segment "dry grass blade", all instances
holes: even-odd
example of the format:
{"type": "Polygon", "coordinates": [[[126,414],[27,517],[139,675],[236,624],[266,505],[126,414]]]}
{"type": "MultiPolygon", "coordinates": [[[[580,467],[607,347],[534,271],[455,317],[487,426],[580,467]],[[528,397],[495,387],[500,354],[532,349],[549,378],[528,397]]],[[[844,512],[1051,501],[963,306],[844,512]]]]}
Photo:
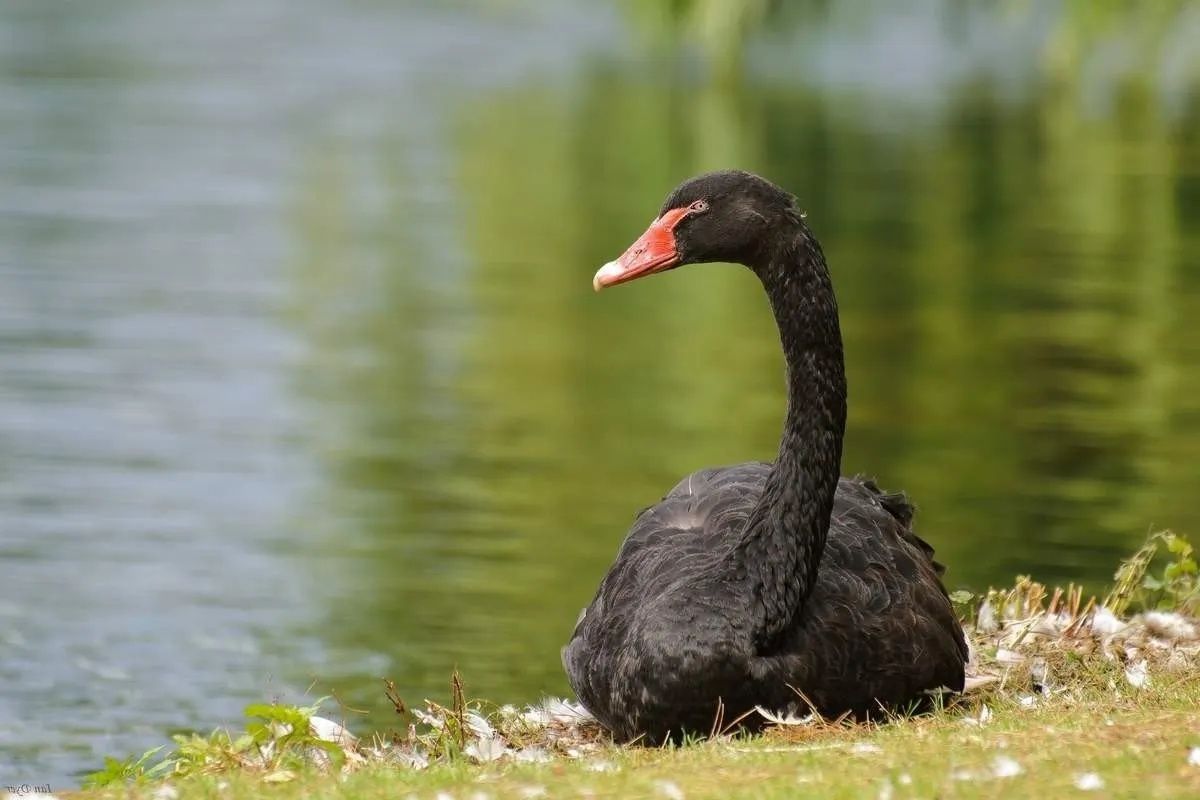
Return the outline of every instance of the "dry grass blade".
{"type": "Polygon", "coordinates": [[[1121,563],[1114,577],[1114,586],[1105,599],[1103,605],[1111,610],[1114,614],[1123,615],[1127,609],[1136,591],[1140,587],[1166,533],[1161,531],[1151,534],[1142,546],[1132,556],[1121,563]]]}
{"type": "Polygon", "coordinates": [[[401,697],[394,681],[384,677],[384,692],[387,699],[393,706],[395,713],[400,715],[404,715],[408,713],[408,709],[405,703],[401,697]]]}
{"type": "Polygon", "coordinates": [[[453,714],[457,722],[457,731],[460,748],[466,748],[466,731],[467,727],[466,716],[466,704],[464,688],[459,672],[456,668],[452,673],[451,678],[452,706],[453,714]]]}
{"type": "Polygon", "coordinates": [[[710,728],[709,737],[713,738],[719,733],[723,731],[723,726],[725,706],[722,699],[718,697],[716,712],[715,711],[713,722],[710,728]]]}

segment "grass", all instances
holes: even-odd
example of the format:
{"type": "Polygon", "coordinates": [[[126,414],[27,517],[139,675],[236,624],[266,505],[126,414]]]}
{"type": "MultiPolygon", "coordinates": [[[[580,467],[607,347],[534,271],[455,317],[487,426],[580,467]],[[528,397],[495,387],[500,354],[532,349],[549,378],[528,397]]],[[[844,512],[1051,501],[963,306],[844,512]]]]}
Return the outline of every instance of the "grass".
{"type": "MultiPolygon", "coordinates": [[[[157,761],[155,751],[126,761],[110,760],[78,797],[360,798],[383,797],[477,800],[514,797],[711,798],[745,797],[920,798],[1092,795],[1104,797],[1200,797],[1200,632],[1192,619],[1200,593],[1192,548],[1180,537],[1157,533],[1117,571],[1115,589],[1099,604],[1072,588],[1053,591],[1022,577],[1011,588],[978,597],[956,594],[975,648],[969,693],[934,713],[866,725],[809,718],[791,719],[758,736],[726,736],[664,749],[613,745],[593,723],[561,700],[526,711],[467,701],[457,676],[453,677],[449,707],[426,701],[407,732],[352,743],[342,731],[314,728],[314,708],[252,705],[244,732],[177,737],[175,751],[157,761]],[[1132,608],[1149,612],[1122,620],[1114,614],[1132,608]]],[[[391,686],[388,695],[403,709],[391,686]]]]}

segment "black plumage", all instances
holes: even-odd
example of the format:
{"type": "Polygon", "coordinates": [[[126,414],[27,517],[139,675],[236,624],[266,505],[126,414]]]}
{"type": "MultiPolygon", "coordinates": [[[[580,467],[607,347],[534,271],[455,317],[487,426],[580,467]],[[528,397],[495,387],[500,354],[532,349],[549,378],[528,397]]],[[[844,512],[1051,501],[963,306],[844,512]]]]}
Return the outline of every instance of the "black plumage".
{"type": "MultiPolygon", "coordinates": [[[[811,707],[827,715],[868,716],[880,710],[921,707],[936,689],[962,690],[967,649],[928,545],[911,531],[912,508],[902,495],[883,494],[870,480],[838,478],[846,411],[846,387],[836,300],[822,253],[791,196],[758,176],[736,171],[708,174],[682,184],[667,200],[656,224],[623,257],[597,274],[597,287],[684,264],[718,260],[744,263],[760,277],[776,319],[787,364],[788,408],[777,461],[703,470],[686,477],[657,504],[640,513],[591,604],[582,613],[562,659],[580,702],[622,740],[645,736],[654,742],[686,732],[709,733],[719,712],[728,723],[760,706],[775,710],[811,707]]],[[[743,726],[762,721],[751,713],[743,726]]]]}

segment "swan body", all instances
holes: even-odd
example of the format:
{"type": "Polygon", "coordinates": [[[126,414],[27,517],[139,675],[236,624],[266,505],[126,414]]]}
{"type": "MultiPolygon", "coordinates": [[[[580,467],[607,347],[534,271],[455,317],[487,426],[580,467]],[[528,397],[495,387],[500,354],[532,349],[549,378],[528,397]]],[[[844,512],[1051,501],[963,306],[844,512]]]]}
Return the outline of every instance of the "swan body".
{"type": "Polygon", "coordinates": [[[584,705],[622,740],[646,735],[656,740],[676,731],[711,732],[719,708],[714,698],[720,697],[725,723],[758,705],[770,710],[815,710],[834,717],[847,712],[860,719],[884,708],[920,707],[925,691],[943,687],[961,690],[966,653],[957,620],[940,587],[941,566],[932,560],[932,548],[908,528],[913,509],[902,495],[882,493],[871,481],[844,477],[839,482],[825,550],[804,613],[773,652],[762,654],[740,647],[732,624],[741,612],[734,597],[715,594],[700,598],[692,590],[709,554],[728,546],[727,538],[744,524],[762,491],[771,464],[754,462],[700,471],[685,478],[658,503],[639,513],[594,601],[582,614],[562,657],[572,684],[584,705]],[[647,608],[673,607],[662,595],[689,599],[678,614],[656,619],[657,653],[627,646],[630,641],[645,641],[647,608]]]}
{"type": "Polygon", "coordinates": [[[732,171],[700,176],[675,189],[650,229],[620,259],[601,268],[594,281],[597,289],[687,263],[720,260],[746,264],[760,277],[775,314],[788,367],[789,407],[777,460],[701,470],[683,479],[660,502],[640,512],[590,605],[582,613],[561,657],[569,680],[583,705],[619,738],[659,741],[689,732],[705,734],[729,724],[750,727],[762,722],[754,707],[868,717],[880,711],[919,709],[939,690],[962,691],[967,650],[930,547],[911,531],[912,507],[902,495],[884,493],[868,480],[838,477],[845,420],[845,381],[836,305],[822,253],[789,195],[758,176],[732,171]]]}

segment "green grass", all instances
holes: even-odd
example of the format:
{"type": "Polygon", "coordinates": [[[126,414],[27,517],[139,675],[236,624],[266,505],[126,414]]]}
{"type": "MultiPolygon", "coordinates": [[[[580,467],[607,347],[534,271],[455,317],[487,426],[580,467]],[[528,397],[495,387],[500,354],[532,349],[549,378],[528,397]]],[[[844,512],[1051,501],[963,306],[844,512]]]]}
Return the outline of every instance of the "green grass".
{"type": "MultiPolygon", "coordinates": [[[[1110,615],[1108,624],[1077,591],[1051,592],[1027,579],[979,598],[959,596],[978,653],[972,672],[979,686],[954,704],[931,714],[860,725],[817,720],[777,727],[762,735],[726,737],[664,749],[613,745],[592,723],[532,722],[515,710],[498,709],[485,716],[482,704],[468,702],[455,675],[449,708],[429,703],[407,735],[361,742],[345,748],[317,738],[307,727],[314,708],[251,705],[244,732],[176,737],[176,749],[155,764],[155,752],[125,761],[110,760],[79,797],[359,798],[384,797],[477,800],[514,797],[709,798],[750,797],[909,798],[1082,796],[1155,798],[1200,797],[1200,632],[1185,618],[1136,617],[1122,628],[1110,615]],[[512,751],[504,758],[484,763],[471,741],[492,735],[490,725],[512,751]],[[396,761],[415,753],[430,764],[421,770],[396,761]],[[521,763],[518,754],[545,759],[539,763],[521,763]]],[[[1104,601],[1105,608],[1178,609],[1195,614],[1197,585],[1193,550],[1179,537],[1156,535],[1118,570],[1115,589],[1104,601]],[[1169,561],[1160,573],[1154,570],[1159,544],[1165,545],[1169,561]]]]}
{"type": "MultiPolygon", "coordinates": [[[[1189,748],[1200,746],[1200,683],[1195,675],[1149,690],[1097,687],[1029,709],[1014,699],[989,701],[990,719],[978,725],[979,710],[958,710],[876,726],[824,726],[798,734],[789,729],[743,740],[704,742],[667,750],[607,746],[580,760],[560,760],[538,765],[498,764],[475,766],[461,760],[417,770],[370,765],[341,777],[310,770],[287,774],[281,783],[263,782],[271,773],[237,770],[174,781],[181,797],[416,797],[435,798],[442,792],[456,798],[559,797],[794,797],[799,793],[828,798],[1029,797],[1081,795],[1074,783],[1085,773],[1095,773],[1104,784],[1099,796],[1155,798],[1200,797],[1200,766],[1188,765],[1189,748]],[[1022,771],[1011,777],[996,777],[997,757],[1011,759],[1022,771]]],[[[154,796],[156,783],[85,793],[90,797],[154,796]]]]}

